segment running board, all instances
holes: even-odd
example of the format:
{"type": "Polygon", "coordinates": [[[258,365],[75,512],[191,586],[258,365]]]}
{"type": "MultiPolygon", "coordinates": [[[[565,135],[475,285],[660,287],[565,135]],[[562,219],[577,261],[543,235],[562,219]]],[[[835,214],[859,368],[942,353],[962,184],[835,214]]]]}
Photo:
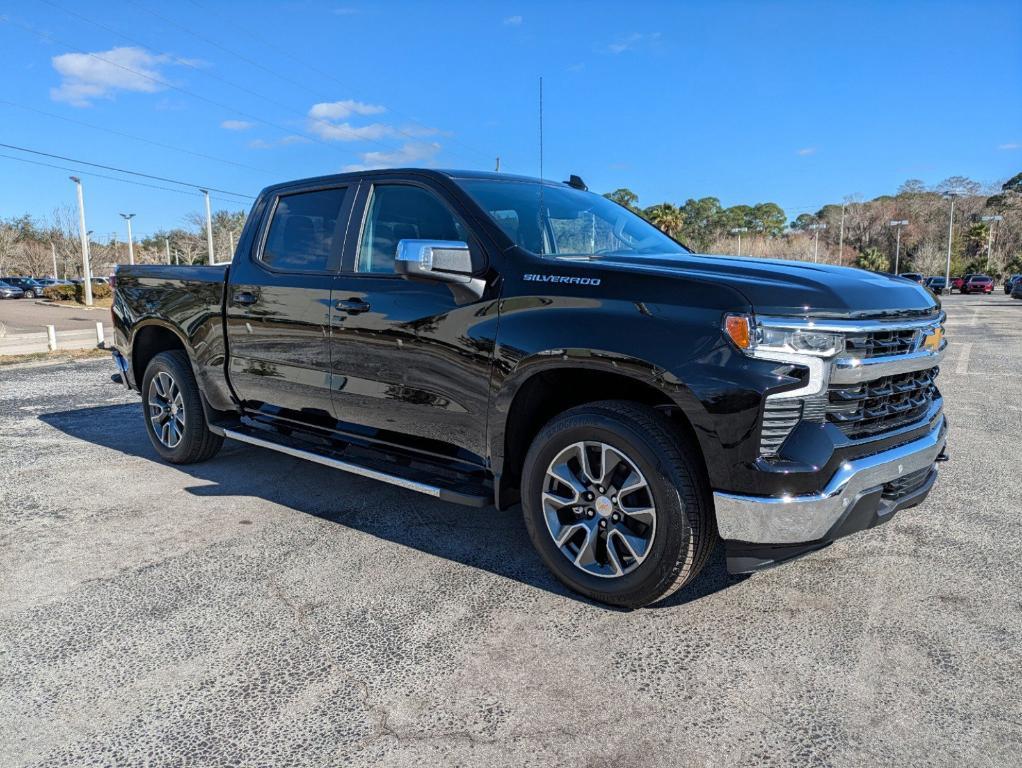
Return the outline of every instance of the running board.
{"type": "Polygon", "coordinates": [[[445,487],[402,476],[324,454],[269,439],[253,433],[254,431],[243,426],[239,428],[224,428],[223,433],[226,438],[265,448],[352,474],[383,482],[430,496],[446,501],[477,507],[482,507],[492,503],[492,493],[486,494],[481,487],[477,493],[465,488],[445,487]]]}

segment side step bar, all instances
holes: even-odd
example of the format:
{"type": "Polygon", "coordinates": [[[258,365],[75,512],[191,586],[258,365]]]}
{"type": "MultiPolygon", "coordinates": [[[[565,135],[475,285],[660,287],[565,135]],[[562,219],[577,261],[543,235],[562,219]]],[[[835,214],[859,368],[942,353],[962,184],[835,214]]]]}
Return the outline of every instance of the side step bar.
{"type": "Polygon", "coordinates": [[[271,440],[255,434],[251,431],[241,426],[242,432],[235,428],[224,428],[223,433],[226,438],[265,448],[352,474],[383,482],[447,501],[481,508],[492,502],[492,495],[468,493],[463,490],[444,487],[405,477],[336,458],[332,456],[271,440]]]}

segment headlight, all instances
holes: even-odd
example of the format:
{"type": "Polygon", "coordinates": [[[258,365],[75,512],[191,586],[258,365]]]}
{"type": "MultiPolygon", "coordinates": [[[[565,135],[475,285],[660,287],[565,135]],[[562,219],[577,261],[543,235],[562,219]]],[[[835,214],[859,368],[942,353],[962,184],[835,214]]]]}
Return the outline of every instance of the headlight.
{"type": "Polygon", "coordinates": [[[726,315],[723,329],[733,343],[748,354],[755,356],[759,353],[777,353],[807,355],[818,357],[831,357],[845,351],[845,340],[843,334],[817,331],[810,327],[802,329],[774,328],[757,322],[749,315],[726,315]]]}

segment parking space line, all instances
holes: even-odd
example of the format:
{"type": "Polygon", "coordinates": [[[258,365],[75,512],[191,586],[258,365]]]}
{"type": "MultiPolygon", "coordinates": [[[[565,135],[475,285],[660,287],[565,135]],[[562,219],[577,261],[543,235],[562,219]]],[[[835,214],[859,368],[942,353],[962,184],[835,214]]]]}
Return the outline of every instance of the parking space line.
{"type": "Polygon", "coordinates": [[[955,373],[961,375],[968,374],[969,359],[971,354],[972,344],[971,342],[965,342],[961,344],[961,352],[957,360],[955,371],[955,373]]]}

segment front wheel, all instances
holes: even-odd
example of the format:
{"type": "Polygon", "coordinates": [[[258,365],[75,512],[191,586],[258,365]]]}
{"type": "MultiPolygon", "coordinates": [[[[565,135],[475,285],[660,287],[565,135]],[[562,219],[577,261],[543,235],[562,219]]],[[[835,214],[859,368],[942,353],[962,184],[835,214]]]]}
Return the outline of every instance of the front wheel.
{"type": "Polygon", "coordinates": [[[224,438],[212,432],[208,427],[201,401],[201,397],[187,354],[179,349],[157,354],[150,362],[143,377],[142,392],[147,432],[156,451],[167,461],[177,464],[195,463],[209,459],[219,451],[224,438]]]}
{"type": "Polygon", "coordinates": [[[547,566],[567,587],[598,601],[630,608],[640,607],[661,600],[696,577],[716,543],[716,529],[707,481],[693,446],[687,443],[666,418],[648,406],[626,401],[603,401],[570,409],[549,422],[537,435],[526,457],[522,483],[523,514],[531,540],[547,566]]]}

